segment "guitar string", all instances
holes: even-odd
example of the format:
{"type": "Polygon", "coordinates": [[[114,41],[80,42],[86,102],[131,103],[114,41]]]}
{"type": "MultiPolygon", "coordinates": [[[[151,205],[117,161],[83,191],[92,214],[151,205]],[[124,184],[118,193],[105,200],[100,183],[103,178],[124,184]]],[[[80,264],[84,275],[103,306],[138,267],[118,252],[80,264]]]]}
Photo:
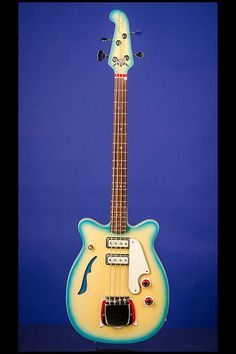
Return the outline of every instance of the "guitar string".
{"type": "MultiPolygon", "coordinates": [[[[117,80],[114,75],[114,106],[113,127],[113,137],[112,141],[114,145],[112,147],[112,163],[113,169],[112,174],[113,174],[112,178],[111,195],[111,221],[112,225],[110,225],[111,232],[111,236],[110,240],[111,244],[110,249],[110,257],[112,261],[113,254],[113,240],[114,220],[114,208],[115,198],[114,194],[115,176],[115,171],[116,153],[115,149],[116,143],[116,116],[117,114],[116,109],[117,91],[117,80]]],[[[109,291],[109,304],[111,303],[112,291],[112,262],[111,260],[110,262],[110,270],[109,291]]]]}
{"type": "MultiPolygon", "coordinates": [[[[123,199],[123,193],[122,186],[123,180],[122,171],[123,163],[122,165],[123,155],[123,136],[121,132],[123,132],[123,115],[124,117],[123,110],[123,78],[120,78],[120,100],[122,109],[120,113],[121,113],[121,116],[119,120],[121,123],[121,127],[119,131],[121,143],[120,141],[120,148],[121,146],[120,153],[120,160],[119,162],[120,166],[120,170],[121,180],[119,185],[120,191],[120,197],[121,201],[119,213],[120,219],[120,254],[119,256],[121,260],[121,235],[122,231],[121,228],[123,227],[122,222],[123,199]]],[[[123,261],[120,261],[119,272],[119,301],[121,301],[121,296],[120,298],[121,292],[121,272],[122,266],[121,262],[123,261]]]]}
{"type": "MultiPolygon", "coordinates": [[[[121,182],[120,186],[121,194],[121,203],[120,218],[120,222],[122,226],[122,231],[124,228],[124,224],[123,213],[125,202],[123,202],[123,198],[125,197],[125,193],[123,191],[123,161],[125,154],[124,141],[125,141],[123,137],[124,137],[125,127],[125,120],[124,97],[124,77],[122,77],[121,80],[122,83],[121,88],[121,92],[122,112],[122,121],[121,140],[121,148],[122,146],[121,153],[121,161],[120,159],[121,167],[121,182]]],[[[121,266],[120,273],[124,274],[125,270],[124,268],[126,267],[125,265],[121,266]]],[[[124,58],[124,50],[123,52],[124,47],[122,45],[121,52],[122,50],[122,54],[121,58],[124,58]]],[[[122,289],[121,280],[121,274],[120,275],[120,294],[121,292],[121,287],[122,289]]],[[[121,246],[120,248],[120,254],[121,252],[121,246]]],[[[121,257],[120,257],[121,259],[123,258],[121,257]]]]}
{"type": "MultiPolygon", "coordinates": [[[[125,214],[126,230],[127,233],[127,184],[126,186],[127,180],[127,103],[125,103],[125,110],[124,118],[123,120],[125,124],[123,129],[125,133],[124,138],[125,136],[125,156],[124,160],[125,160],[124,164],[126,169],[125,172],[125,180],[124,185],[126,202],[125,203],[125,214]]],[[[124,77],[123,82],[123,102],[127,102],[127,92],[126,88],[127,84],[127,79],[126,81],[124,77]]],[[[126,284],[125,282],[128,264],[127,263],[127,267],[124,268],[123,274],[124,282],[123,280],[124,286],[124,299],[126,295],[125,292],[126,288],[126,284]]],[[[123,179],[122,181],[122,189],[123,187],[123,179]]]]}
{"type": "MultiPolygon", "coordinates": [[[[121,167],[122,175],[121,184],[122,194],[124,194],[124,197],[127,200],[126,188],[127,170],[124,171],[124,177],[125,181],[123,183],[123,169],[124,165],[126,168],[126,162],[127,158],[126,153],[127,146],[126,137],[126,132],[127,128],[126,121],[127,114],[126,109],[126,98],[126,82],[124,77],[122,80],[122,93],[123,111],[123,115],[122,124],[123,122],[122,129],[122,148],[124,144],[124,149],[122,153],[121,163],[121,167]],[[124,154],[124,159],[123,157],[124,154]],[[124,189],[124,193],[123,192],[124,189]]],[[[123,208],[123,205],[126,206],[126,201],[122,202],[122,208],[121,215],[123,222],[125,225],[124,220],[126,223],[126,208],[123,208]],[[123,210],[125,210],[125,221],[123,218],[123,210]]],[[[125,282],[126,266],[124,265],[121,269],[123,274],[124,294],[124,299],[125,297],[125,282]]]]}
{"type": "MultiPolygon", "coordinates": [[[[120,120],[120,113],[121,109],[120,104],[120,93],[119,95],[120,89],[120,78],[117,78],[118,82],[117,95],[117,101],[116,103],[118,112],[119,113],[115,115],[118,116],[117,121],[116,119],[117,125],[116,123],[117,129],[117,143],[115,146],[117,154],[116,163],[116,176],[117,174],[116,183],[116,231],[115,252],[115,262],[114,274],[115,272],[114,281],[114,298],[116,302],[116,296],[117,270],[118,266],[116,266],[117,248],[118,236],[119,232],[118,215],[118,205],[120,202],[118,197],[120,196],[119,189],[119,152],[120,136],[119,132],[120,126],[119,122],[120,120]]],[[[118,289],[119,291],[119,286],[118,289]]]]}
{"type": "Polygon", "coordinates": [[[117,83],[116,90],[116,101],[115,106],[116,104],[115,127],[116,133],[115,154],[115,172],[114,170],[115,178],[115,207],[115,223],[113,221],[113,227],[115,231],[114,248],[114,302],[116,305],[116,269],[117,271],[116,262],[116,248],[117,238],[118,218],[117,214],[118,210],[118,185],[119,181],[118,168],[117,170],[119,158],[118,154],[119,136],[118,132],[119,130],[119,108],[118,104],[119,100],[119,80],[120,79],[116,78],[117,83]],[[115,228],[114,225],[114,223],[115,224],[115,228]]]}

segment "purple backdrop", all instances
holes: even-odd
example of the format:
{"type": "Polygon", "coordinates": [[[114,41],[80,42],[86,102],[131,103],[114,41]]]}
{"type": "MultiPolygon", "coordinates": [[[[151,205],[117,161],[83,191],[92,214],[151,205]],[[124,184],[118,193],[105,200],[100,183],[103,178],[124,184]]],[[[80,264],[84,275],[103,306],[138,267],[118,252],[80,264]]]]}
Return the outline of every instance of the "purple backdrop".
{"type": "Polygon", "coordinates": [[[102,223],[109,222],[109,212],[111,177],[112,120],[113,106],[113,72],[104,60],[103,64],[96,61],[96,51],[101,48],[108,53],[111,44],[100,42],[99,37],[112,36],[115,25],[108,18],[110,11],[115,8],[123,10],[129,17],[131,30],[142,29],[143,35],[132,39],[133,51],[144,51],[145,56],[143,60],[136,59],[134,67],[129,72],[128,89],[128,199],[130,224],[135,224],[147,218],[156,219],[160,224],[160,232],[156,241],[156,250],[166,269],[170,286],[170,308],[166,327],[216,327],[217,323],[217,5],[213,3],[122,3],[118,5],[110,3],[19,3],[19,319],[21,324],[68,324],[65,303],[65,289],[68,272],[81,247],[81,241],[77,231],[77,222],[84,217],[91,217],[102,223]]]}

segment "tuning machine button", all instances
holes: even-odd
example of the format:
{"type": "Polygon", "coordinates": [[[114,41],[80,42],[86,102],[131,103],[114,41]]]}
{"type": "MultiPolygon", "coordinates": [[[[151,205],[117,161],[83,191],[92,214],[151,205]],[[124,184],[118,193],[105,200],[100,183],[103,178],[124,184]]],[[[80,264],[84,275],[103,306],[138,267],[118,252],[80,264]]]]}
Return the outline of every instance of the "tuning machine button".
{"type": "Polygon", "coordinates": [[[108,38],[102,37],[101,40],[104,41],[112,41],[113,39],[112,38],[108,38]]]}
{"type": "Polygon", "coordinates": [[[152,282],[148,279],[146,278],[144,279],[143,279],[141,283],[144,288],[146,288],[150,287],[151,283],[152,282]]]}
{"type": "Polygon", "coordinates": [[[97,54],[97,59],[98,61],[102,61],[103,59],[108,57],[107,53],[106,55],[102,50],[99,50],[97,54]]]}
{"type": "Polygon", "coordinates": [[[134,54],[132,55],[140,58],[143,58],[144,56],[144,52],[140,52],[136,53],[132,53],[134,54]]]}
{"type": "Polygon", "coordinates": [[[148,296],[146,297],[145,297],[144,301],[145,305],[150,306],[154,303],[154,301],[153,297],[149,296],[148,296]]]}

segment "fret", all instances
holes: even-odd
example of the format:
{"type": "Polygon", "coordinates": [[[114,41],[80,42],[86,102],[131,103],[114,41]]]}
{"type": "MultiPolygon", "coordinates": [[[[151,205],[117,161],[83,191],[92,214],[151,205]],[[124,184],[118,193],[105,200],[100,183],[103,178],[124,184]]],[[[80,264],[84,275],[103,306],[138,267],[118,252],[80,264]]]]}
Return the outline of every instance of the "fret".
{"type": "Polygon", "coordinates": [[[116,208],[116,212],[118,209],[120,212],[123,208],[124,210],[125,208],[124,213],[127,213],[127,207],[125,206],[121,207],[118,208],[117,206],[117,208],[113,207],[113,212],[116,208]]]}
{"type": "Polygon", "coordinates": [[[115,204],[116,204],[117,207],[122,206],[120,205],[125,206],[126,206],[126,201],[127,203],[126,197],[124,194],[123,196],[112,194],[112,199],[113,199],[112,203],[115,204]],[[118,197],[122,197],[126,199],[124,199],[118,198],[118,197]]]}
{"type": "Polygon", "coordinates": [[[127,168],[125,167],[114,167],[113,165],[113,170],[127,170],[127,168]]]}
{"type": "MultiPolygon", "coordinates": [[[[123,167],[121,167],[122,164],[118,164],[118,165],[116,164],[115,166],[114,162],[112,167],[113,171],[113,174],[116,175],[121,176],[123,174],[122,170],[127,170],[127,167],[123,167]],[[119,172],[119,169],[121,173],[120,174],[116,172],[119,172]],[[117,171],[114,170],[116,169],[117,171]]],[[[127,164],[123,164],[123,165],[124,166],[127,164]]]]}
{"type": "Polygon", "coordinates": [[[122,184],[124,183],[120,183],[117,181],[113,182],[115,181],[110,182],[113,184],[111,185],[115,184],[114,188],[116,186],[118,188],[124,187],[123,188],[127,187],[127,183],[122,184]]]}
{"type": "MultiPolygon", "coordinates": [[[[128,177],[124,175],[120,176],[122,175],[114,175],[113,173],[112,177],[119,177],[126,178],[128,177]]],[[[124,182],[126,182],[125,180],[124,182]]]]}
{"type": "Polygon", "coordinates": [[[118,217],[113,218],[113,221],[115,219],[116,220],[117,218],[118,222],[123,222],[123,220],[127,220],[127,217],[121,216],[123,217],[118,216],[118,217]]]}
{"type": "Polygon", "coordinates": [[[113,224],[117,223],[121,223],[125,224],[127,220],[127,213],[125,218],[123,215],[122,217],[116,214],[113,215],[111,212],[110,216],[110,220],[113,224]]]}
{"type": "Polygon", "coordinates": [[[121,226],[126,227],[126,222],[122,220],[117,220],[117,222],[115,218],[114,218],[110,220],[110,223],[114,225],[114,226],[118,226],[123,225],[121,226]]]}
{"type": "MultiPolygon", "coordinates": [[[[114,131],[113,136],[115,135],[118,136],[116,135],[121,136],[127,136],[127,133],[121,133],[118,131],[119,132],[115,132],[114,131]]],[[[121,131],[122,131],[122,130],[121,129],[121,131]]]]}
{"type": "Polygon", "coordinates": [[[117,162],[115,161],[123,162],[127,162],[127,160],[114,160],[113,158],[112,162],[117,162]]]}
{"type": "Polygon", "coordinates": [[[126,142],[114,142],[113,145],[122,145],[120,144],[124,145],[128,145],[127,144],[126,142]]]}
{"type": "Polygon", "coordinates": [[[127,231],[127,222],[124,222],[123,225],[119,226],[121,225],[115,226],[117,225],[110,225],[110,228],[113,230],[111,231],[117,234],[126,233],[127,231]]]}
{"type": "Polygon", "coordinates": [[[112,187],[112,195],[115,196],[120,196],[122,195],[117,194],[114,194],[114,191],[122,191],[120,192],[124,194],[122,196],[125,194],[126,193],[121,192],[123,191],[127,191],[127,189],[119,189],[121,188],[117,189],[113,189],[112,187]]]}
{"type": "MultiPolygon", "coordinates": [[[[118,207],[121,209],[125,208],[126,209],[128,207],[118,207]]],[[[126,210],[123,212],[126,213],[128,211],[126,210]]]]}
{"type": "Polygon", "coordinates": [[[120,209],[124,209],[123,208],[127,209],[126,201],[120,201],[122,200],[118,201],[114,199],[116,198],[112,198],[111,202],[109,203],[112,205],[116,204],[115,205],[116,207],[120,209]]]}
{"type": "MultiPolygon", "coordinates": [[[[118,164],[120,163],[116,164],[117,165],[112,167],[115,168],[122,170],[121,169],[121,167],[119,167],[123,164],[118,164]]],[[[113,162],[113,164],[114,164],[114,163],[113,162]]],[[[125,164],[124,163],[124,165],[125,165],[125,164]]],[[[122,167],[122,169],[123,169],[123,168],[122,167]]]]}
{"type": "Polygon", "coordinates": [[[127,189],[123,189],[119,188],[120,189],[115,188],[113,189],[112,187],[112,195],[115,196],[123,196],[127,194],[123,192],[127,192],[127,189]],[[116,194],[113,192],[117,191],[115,192],[122,192],[120,194],[116,194]]]}
{"type": "MultiPolygon", "coordinates": [[[[127,191],[127,189],[125,188],[112,188],[111,191],[112,189],[112,194],[113,196],[117,196],[118,195],[119,196],[121,194],[114,194],[114,191],[127,191]]],[[[125,194],[124,192],[123,194],[125,194]]]]}
{"type": "MultiPolygon", "coordinates": [[[[117,163],[118,162],[119,163],[122,159],[122,157],[127,157],[125,156],[120,156],[116,158],[114,155],[113,158],[114,160],[114,156],[117,163]]],[[[113,151],[114,154],[118,153],[117,154],[121,153],[124,154],[125,153],[123,149],[122,153],[121,151],[113,151]]]]}
{"type": "Polygon", "coordinates": [[[128,191],[126,190],[128,189],[119,187],[115,187],[113,188],[112,186],[112,191],[116,190],[117,191],[128,191]]]}
{"type": "MultiPolygon", "coordinates": [[[[114,218],[110,221],[114,226],[114,223],[116,227],[116,225],[119,226],[122,224],[122,226],[126,226],[126,223],[124,221],[120,220],[119,219],[117,223],[115,218],[114,218]]],[[[127,221],[127,218],[126,219],[127,221]]]]}
{"type": "MultiPolygon", "coordinates": [[[[123,208],[127,208],[124,210],[124,214],[125,212],[127,215],[127,210],[126,209],[128,208],[125,207],[121,207],[119,208],[120,212],[123,208]]],[[[118,210],[118,208],[115,208],[113,207],[114,210],[118,210]]]]}
{"type": "Polygon", "coordinates": [[[126,229],[127,228],[127,224],[123,223],[123,225],[114,223],[115,222],[111,222],[110,225],[111,226],[112,226],[117,229],[119,228],[120,229],[121,228],[126,229]]]}

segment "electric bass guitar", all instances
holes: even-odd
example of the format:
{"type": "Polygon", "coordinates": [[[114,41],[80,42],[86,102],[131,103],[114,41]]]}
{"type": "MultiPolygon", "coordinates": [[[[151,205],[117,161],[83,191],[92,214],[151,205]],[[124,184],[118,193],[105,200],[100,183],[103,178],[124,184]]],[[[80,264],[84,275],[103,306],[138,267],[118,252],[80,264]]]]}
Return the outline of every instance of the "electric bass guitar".
{"type": "MultiPolygon", "coordinates": [[[[150,219],[133,226],[128,223],[127,206],[127,72],[134,64],[131,43],[131,35],[136,32],[130,32],[128,19],[125,13],[119,10],[113,10],[110,14],[110,20],[116,24],[109,57],[101,51],[98,52],[98,61],[108,57],[108,64],[114,71],[114,112],[113,135],[112,164],[112,181],[110,219],[109,224],[103,225],[90,218],[83,218],[78,225],[78,229],[81,236],[83,245],[79,254],[73,264],[68,277],[66,291],[66,305],[69,318],[75,330],[88,339],[98,342],[117,343],[132,343],[146,340],[158,332],[166,320],[169,304],[169,289],[167,277],[163,266],[154,249],[154,242],[159,229],[159,224],[155,221],[150,219]]],[[[143,53],[139,52],[136,56],[142,57],[143,53]]]]}

